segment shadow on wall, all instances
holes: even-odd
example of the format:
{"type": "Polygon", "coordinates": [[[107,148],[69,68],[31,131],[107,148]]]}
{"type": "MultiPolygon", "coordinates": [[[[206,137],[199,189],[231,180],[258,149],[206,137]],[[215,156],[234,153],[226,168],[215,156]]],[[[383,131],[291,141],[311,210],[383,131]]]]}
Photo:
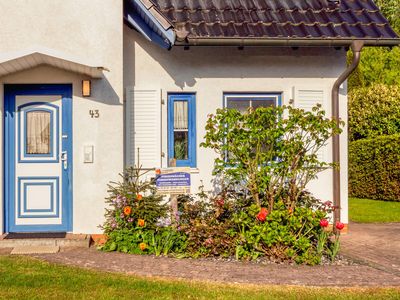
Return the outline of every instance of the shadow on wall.
{"type": "Polygon", "coordinates": [[[0,81],[12,84],[67,84],[71,83],[74,84],[73,91],[73,97],[82,97],[81,85],[81,81],[86,79],[92,81],[92,96],[85,98],[89,101],[92,101],[109,105],[123,105],[120,100],[120,98],[115,90],[105,75],[100,79],[89,78],[84,75],[79,74],[47,65],[41,65],[34,68],[19,71],[0,78],[0,81]]]}
{"type": "MultiPolygon", "coordinates": [[[[169,75],[174,80],[176,85],[182,88],[186,86],[191,87],[196,86],[196,79],[203,78],[294,78],[338,78],[342,69],[337,67],[342,64],[344,69],[346,62],[345,49],[338,50],[331,48],[301,48],[297,49],[287,48],[272,48],[248,47],[241,50],[235,47],[190,47],[187,51],[182,47],[175,47],[169,51],[162,49],[146,40],[139,34],[130,29],[127,29],[126,49],[124,55],[124,62],[130,61],[129,57],[135,57],[135,42],[149,54],[169,75]]],[[[129,72],[127,83],[135,82],[134,72],[129,72]]]]}

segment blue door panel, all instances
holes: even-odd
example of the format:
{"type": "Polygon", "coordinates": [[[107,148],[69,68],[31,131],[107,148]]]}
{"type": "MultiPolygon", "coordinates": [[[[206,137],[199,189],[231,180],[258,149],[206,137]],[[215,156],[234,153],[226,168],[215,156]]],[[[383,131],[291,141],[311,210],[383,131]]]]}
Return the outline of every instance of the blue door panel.
{"type": "MultiPolygon", "coordinates": [[[[72,231],[72,160],[73,162],[72,152],[72,84],[16,84],[16,85],[4,85],[5,113],[5,138],[4,142],[5,148],[4,154],[5,168],[4,172],[5,184],[5,232],[65,232],[72,231]],[[67,161],[68,165],[67,169],[62,168],[61,174],[62,184],[58,185],[59,179],[57,178],[34,177],[33,179],[49,180],[49,183],[35,182],[30,177],[31,183],[21,183],[24,178],[16,180],[15,164],[17,156],[20,163],[20,149],[15,149],[17,137],[20,144],[19,132],[17,132],[16,115],[16,97],[25,95],[34,96],[49,96],[54,95],[62,97],[62,124],[57,125],[62,127],[61,150],[68,153],[67,161]],[[57,216],[62,211],[62,223],[55,225],[15,225],[16,197],[20,197],[21,189],[26,189],[30,186],[36,186],[38,185],[49,186],[51,191],[62,189],[61,193],[62,199],[62,207],[54,207],[57,211],[57,216]],[[18,183],[18,195],[16,195],[16,186],[18,183]]],[[[27,199],[22,199],[18,198],[18,205],[25,205],[27,199]]],[[[59,154],[56,153],[54,162],[58,162],[59,154]]],[[[50,207],[54,208],[53,204],[58,202],[52,202],[50,207]]],[[[42,159],[47,159],[44,154],[42,159]]],[[[29,161],[21,161],[25,163],[29,163],[29,161]]],[[[53,195],[59,195],[58,192],[53,195]]]]}

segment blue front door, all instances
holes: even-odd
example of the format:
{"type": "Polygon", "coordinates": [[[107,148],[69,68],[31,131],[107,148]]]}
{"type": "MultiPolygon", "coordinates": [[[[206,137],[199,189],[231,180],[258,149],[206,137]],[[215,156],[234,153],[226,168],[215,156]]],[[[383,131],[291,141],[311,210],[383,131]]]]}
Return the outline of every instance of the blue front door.
{"type": "Polygon", "coordinates": [[[6,232],[66,232],[72,230],[72,86],[67,84],[63,85],[5,85],[5,198],[6,232]]]}

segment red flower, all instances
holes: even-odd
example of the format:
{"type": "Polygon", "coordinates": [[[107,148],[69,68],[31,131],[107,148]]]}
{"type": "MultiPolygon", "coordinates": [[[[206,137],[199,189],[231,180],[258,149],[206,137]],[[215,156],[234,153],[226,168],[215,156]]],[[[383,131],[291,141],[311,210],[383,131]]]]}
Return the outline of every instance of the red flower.
{"type": "Polygon", "coordinates": [[[224,207],[225,202],[223,198],[221,197],[217,199],[216,202],[217,205],[222,207],[223,205],[224,207]]]}
{"type": "Polygon", "coordinates": [[[340,230],[339,231],[343,229],[344,229],[345,225],[344,224],[340,222],[336,222],[336,229],[340,230]]]}
{"type": "Polygon", "coordinates": [[[268,210],[265,208],[261,208],[260,212],[257,214],[256,218],[261,222],[265,222],[266,219],[268,215],[268,210]]]}
{"type": "Polygon", "coordinates": [[[330,224],[329,223],[327,219],[321,219],[320,222],[320,226],[322,227],[326,227],[330,224]]]}

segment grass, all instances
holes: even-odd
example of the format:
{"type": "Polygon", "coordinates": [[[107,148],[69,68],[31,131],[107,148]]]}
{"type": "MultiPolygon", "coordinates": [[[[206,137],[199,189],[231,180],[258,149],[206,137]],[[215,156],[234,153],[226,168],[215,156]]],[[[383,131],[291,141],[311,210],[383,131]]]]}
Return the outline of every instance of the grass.
{"type": "Polygon", "coordinates": [[[400,222],[400,202],[395,202],[383,201],[364,199],[353,198],[349,198],[349,212],[350,220],[354,222],[365,223],[381,223],[396,222],[400,222]]]}
{"type": "Polygon", "coordinates": [[[119,274],[106,273],[70,267],[51,264],[28,257],[0,256],[0,299],[7,299],[149,299],[286,299],[393,299],[400,299],[400,289],[392,288],[322,288],[262,286],[206,283],[172,280],[148,279],[119,274]]]}

